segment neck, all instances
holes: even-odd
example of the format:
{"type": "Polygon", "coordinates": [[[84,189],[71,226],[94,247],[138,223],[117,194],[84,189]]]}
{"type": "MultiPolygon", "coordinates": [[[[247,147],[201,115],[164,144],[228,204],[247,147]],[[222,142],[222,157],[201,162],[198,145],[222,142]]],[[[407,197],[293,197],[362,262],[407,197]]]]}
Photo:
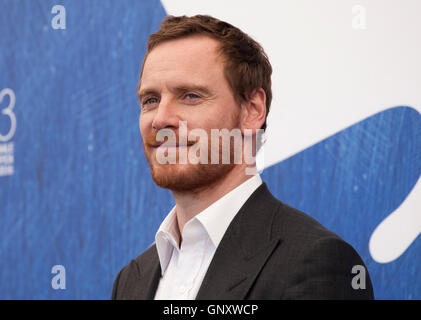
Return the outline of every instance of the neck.
{"type": "Polygon", "coordinates": [[[184,225],[192,218],[228,193],[253,176],[245,174],[245,167],[242,165],[238,165],[233,168],[226,176],[210,185],[205,186],[197,190],[180,192],[178,191],[172,191],[176,204],[176,214],[181,238],[184,225]]]}

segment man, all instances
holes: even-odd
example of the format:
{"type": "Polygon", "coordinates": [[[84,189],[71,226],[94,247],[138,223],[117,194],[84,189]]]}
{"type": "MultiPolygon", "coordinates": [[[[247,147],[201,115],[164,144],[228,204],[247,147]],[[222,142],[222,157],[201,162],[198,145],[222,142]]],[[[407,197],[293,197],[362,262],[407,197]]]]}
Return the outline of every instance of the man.
{"type": "Polygon", "coordinates": [[[307,215],[282,203],[272,196],[258,174],[249,175],[250,163],[244,156],[247,151],[255,154],[259,147],[259,130],[266,128],[266,120],[271,101],[271,67],[267,57],[260,45],[234,26],[211,17],[198,15],[193,17],[166,17],[158,31],[149,38],[148,49],[143,62],[138,91],[141,106],[140,127],[144,149],[155,184],[172,191],[176,204],[160,226],[154,244],[120,271],[114,283],[112,299],[373,299],[373,291],[368,273],[358,286],[353,285],[353,266],[366,266],[351,246],[307,215]],[[228,161],[222,162],[221,140],[211,142],[211,129],[239,130],[244,143],[240,149],[230,144],[228,161]],[[216,154],[220,156],[218,163],[181,161],[183,157],[196,155],[198,150],[206,161],[216,154]],[[189,133],[199,129],[208,134],[194,138],[189,133]],[[242,151],[241,162],[233,161],[234,153],[242,151]],[[176,139],[169,144],[171,131],[176,139]],[[162,139],[161,132],[166,132],[167,139],[162,139]],[[172,157],[175,162],[163,161],[172,157]]]}

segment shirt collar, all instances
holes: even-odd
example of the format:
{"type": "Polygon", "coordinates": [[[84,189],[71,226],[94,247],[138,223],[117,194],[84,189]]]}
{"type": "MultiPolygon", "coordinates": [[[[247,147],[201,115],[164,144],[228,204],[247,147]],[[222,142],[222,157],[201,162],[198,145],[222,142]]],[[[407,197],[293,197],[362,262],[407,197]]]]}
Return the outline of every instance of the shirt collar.
{"type": "Polygon", "coordinates": [[[164,273],[169,263],[172,254],[172,250],[178,246],[178,241],[176,240],[178,236],[178,231],[175,207],[175,205],[170,212],[161,224],[155,236],[155,241],[161,267],[161,273],[164,273]]]}
{"type": "Polygon", "coordinates": [[[230,223],[246,201],[251,195],[260,185],[262,181],[259,175],[255,175],[244,182],[215,202],[196,216],[196,217],[202,224],[206,230],[213,244],[217,247],[221,241],[230,223]]]}
{"type": "MultiPolygon", "coordinates": [[[[258,174],[250,178],[216,201],[207,208],[198,214],[187,223],[184,228],[188,227],[188,225],[195,224],[199,221],[205,231],[215,247],[217,248],[223,237],[229,225],[240,209],[251,195],[263,182],[258,174]]],[[[178,248],[179,233],[176,216],[175,205],[161,224],[155,236],[155,241],[161,266],[162,275],[168,266],[174,248],[178,248]]]]}

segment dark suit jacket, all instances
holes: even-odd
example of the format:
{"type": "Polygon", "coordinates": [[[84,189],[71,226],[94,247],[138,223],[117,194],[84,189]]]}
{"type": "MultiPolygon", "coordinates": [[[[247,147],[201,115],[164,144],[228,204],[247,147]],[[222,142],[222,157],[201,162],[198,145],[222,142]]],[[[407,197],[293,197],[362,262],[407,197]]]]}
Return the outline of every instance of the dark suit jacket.
{"type": "MultiPolygon", "coordinates": [[[[353,289],[352,282],[353,277],[363,275],[351,273],[354,265],[366,266],[355,250],[338,236],[325,228],[311,217],[282,203],[269,192],[264,182],[250,197],[242,207],[229,226],[215,253],[198,293],[196,299],[318,299],[373,299],[373,290],[368,271],[365,276],[365,289],[353,289]]],[[[153,299],[161,276],[161,271],[156,246],[152,246],[122,269],[114,282],[112,299],[153,299]]]]}

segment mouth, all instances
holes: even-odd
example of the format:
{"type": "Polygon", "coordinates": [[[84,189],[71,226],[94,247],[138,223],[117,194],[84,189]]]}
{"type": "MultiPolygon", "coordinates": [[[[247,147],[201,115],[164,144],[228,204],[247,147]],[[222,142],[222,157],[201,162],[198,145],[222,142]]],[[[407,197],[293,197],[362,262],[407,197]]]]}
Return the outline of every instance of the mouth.
{"type": "Polygon", "coordinates": [[[158,142],[153,144],[150,146],[154,149],[162,148],[163,149],[169,149],[186,148],[194,145],[195,143],[180,144],[180,143],[161,142],[158,142]]]}

